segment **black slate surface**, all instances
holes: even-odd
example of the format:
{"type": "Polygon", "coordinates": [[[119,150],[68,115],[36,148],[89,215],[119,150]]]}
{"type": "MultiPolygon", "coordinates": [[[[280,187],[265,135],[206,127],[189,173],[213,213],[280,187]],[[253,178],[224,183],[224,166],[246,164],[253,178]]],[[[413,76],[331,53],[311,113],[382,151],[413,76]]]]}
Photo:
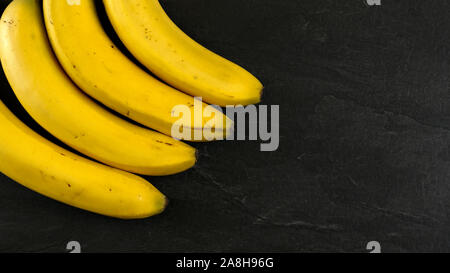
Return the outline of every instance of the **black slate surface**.
{"type": "MultiPolygon", "coordinates": [[[[188,172],[170,177],[148,179],[172,200],[165,214],[147,220],[123,221],[102,217],[61,204],[29,191],[0,174],[0,252],[65,252],[67,241],[80,241],[83,252],[194,252],[366,252],[367,241],[379,241],[385,252],[450,252],[450,163],[449,18],[450,2],[443,0],[429,1],[409,0],[381,0],[381,6],[368,6],[364,0],[339,1],[335,0],[166,0],[161,2],[173,20],[195,39],[211,49],[247,68],[261,79],[266,86],[263,104],[280,105],[281,142],[279,150],[271,153],[259,152],[259,142],[228,142],[196,144],[202,156],[197,166],[188,172]]],[[[48,136],[26,116],[17,104],[6,80],[1,75],[1,98],[22,118],[35,129],[48,136]]],[[[1,1],[2,11],[9,1],[1,1]]]]}

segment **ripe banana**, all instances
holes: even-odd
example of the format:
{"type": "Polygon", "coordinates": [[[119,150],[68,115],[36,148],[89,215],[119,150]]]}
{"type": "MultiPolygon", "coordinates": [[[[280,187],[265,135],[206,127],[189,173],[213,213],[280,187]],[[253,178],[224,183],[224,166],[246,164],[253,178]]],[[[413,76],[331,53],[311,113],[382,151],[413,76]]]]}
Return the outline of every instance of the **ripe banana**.
{"type": "Polygon", "coordinates": [[[239,66],[219,56],[203,47],[190,38],[171,21],[157,0],[103,0],[109,17],[117,33],[123,42],[134,56],[157,76],[178,89],[195,96],[203,97],[204,101],[222,106],[230,105],[259,103],[263,86],[254,76],[239,66]]]}
{"type": "MultiPolygon", "coordinates": [[[[193,166],[196,160],[195,151],[192,147],[161,134],[131,124],[117,117],[98,105],[80,91],[65,74],[54,55],[48,40],[38,0],[15,0],[11,8],[2,16],[0,30],[1,61],[6,75],[13,89],[21,103],[30,115],[42,126],[56,137],[82,153],[108,165],[128,171],[146,175],[168,175],[183,171],[193,166]]],[[[5,130],[5,134],[13,134],[5,130]]]]}
{"type": "MultiPolygon", "coordinates": [[[[178,91],[154,78],[141,69],[130,60],[117,48],[104,31],[97,15],[94,0],[84,0],[77,3],[58,0],[44,0],[44,16],[49,37],[54,50],[60,62],[67,73],[76,84],[84,91],[108,107],[148,127],[152,128],[170,136],[172,127],[178,119],[170,114],[176,106],[185,105],[190,107],[194,105],[194,98],[178,91]]],[[[198,119],[194,118],[194,111],[190,111],[192,115],[189,124],[181,125],[193,135],[195,130],[203,130],[204,126],[210,119],[205,117],[198,119]]],[[[231,131],[232,121],[215,126],[216,133],[222,130],[224,136],[231,131]]],[[[222,115],[225,122],[226,120],[222,112],[216,111],[215,115],[222,115]]],[[[208,105],[202,103],[203,109],[208,105]]]]}
{"type": "MultiPolygon", "coordinates": [[[[41,194],[69,205],[107,216],[125,219],[132,219],[145,218],[162,212],[167,205],[167,201],[163,194],[142,178],[86,159],[76,155],[48,141],[30,129],[11,113],[5,105],[0,101],[0,172],[28,188],[41,194]]],[[[17,21],[10,19],[19,15],[31,15],[38,10],[39,0],[15,0],[6,10],[7,24],[14,25],[17,21]]]]}

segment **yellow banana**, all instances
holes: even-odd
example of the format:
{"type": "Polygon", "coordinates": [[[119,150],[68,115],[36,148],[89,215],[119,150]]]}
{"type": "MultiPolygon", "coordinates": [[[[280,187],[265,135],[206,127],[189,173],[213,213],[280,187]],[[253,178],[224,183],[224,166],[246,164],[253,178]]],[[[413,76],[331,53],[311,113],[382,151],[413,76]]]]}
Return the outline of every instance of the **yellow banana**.
{"type": "MultiPolygon", "coordinates": [[[[41,194],[69,205],[103,215],[125,219],[145,218],[162,212],[168,202],[163,194],[142,178],[86,159],[76,155],[48,141],[30,129],[19,120],[0,101],[0,171],[12,179],[26,187],[41,194]]],[[[33,9],[38,0],[15,0],[6,12],[16,14],[25,10],[33,9]]]]}
{"type": "Polygon", "coordinates": [[[239,66],[217,55],[203,47],[190,38],[171,21],[157,0],[103,0],[109,17],[118,35],[133,55],[144,65],[159,77],[178,89],[195,96],[203,97],[206,102],[223,106],[241,104],[245,105],[259,102],[263,86],[255,77],[239,66]]]}
{"type": "Polygon", "coordinates": [[[43,19],[39,5],[40,1],[34,0],[16,0],[12,7],[2,17],[0,32],[1,61],[6,75],[22,105],[37,122],[56,137],[82,153],[109,165],[128,171],[148,175],[168,175],[183,171],[193,166],[196,160],[195,151],[192,147],[161,134],[131,124],[115,116],[95,103],[78,89],[65,74],[52,52],[46,33],[43,19]]]}
{"type": "MultiPolygon", "coordinates": [[[[190,107],[194,105],[194,98],[178,91],[154,78],[141,69],[130,60],[117,48],[104,31],[97,15],[94,0],[84,0],[79,2],[55,0],[44,0],[44,16],[49,37],[54,50],[62,66],[75,83],[85,92],[110,108],[146,126],[171,136],[172,127],[178,119],[172,116],[172,112],[175,106],[185,105],[190,107]]],[[[198,119],[194,118],[194,111],[191,111],[191,119],[189,124],[182,124],[184,128],[194,134],[194,130],[202,130],[209,119],[205,117],[198,119]]],[[[231,132],[232,121],[215,126],[215,132],[223,131],[223,136],[231,132]]],[[[216,110],[215,114],[224,116],[222,120],[226,121],[224,115],[216,110]]],[[[201,104],[203,111],[207,104],[201,104]]]]}

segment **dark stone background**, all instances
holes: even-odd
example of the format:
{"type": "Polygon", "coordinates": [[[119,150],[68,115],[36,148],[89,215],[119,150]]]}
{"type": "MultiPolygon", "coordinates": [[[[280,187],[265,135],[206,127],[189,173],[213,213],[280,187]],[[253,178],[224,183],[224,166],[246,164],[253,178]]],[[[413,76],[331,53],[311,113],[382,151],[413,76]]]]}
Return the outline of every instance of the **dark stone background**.
{"type": "MultiPolygon", "coordinates": [[[[1,175],[0,180],[0,252],[65,252],[67,241],[78,240],[85,252],[364,252],[367,241],[378,240],[384,252],[450,252],[450,167],[449,18],[450,2],[445,0],[383,0],[380,7],[370,7],[362,0],[184,0],[164,0],[163,4],[169,14],[187,33],[207,47],[244,66],[261,79],[266,86],[263,104],[279,104],[281,109],[281,144],[278,152],[260,153],[258,142],[225,142],[195,145],[201,153],[200,161],[194,169],[176,176],[148,179],[172,200],[165,214],[150,219],[128,222],[102,217],[67,206],[35,194],[1,175]]],[[[5,78],[1,75],[1,98],[23,119],[35,129],[48,137],[19,107],[5,78]]],[[[2,11],[9,1],[1,1],[2,11]]]]}

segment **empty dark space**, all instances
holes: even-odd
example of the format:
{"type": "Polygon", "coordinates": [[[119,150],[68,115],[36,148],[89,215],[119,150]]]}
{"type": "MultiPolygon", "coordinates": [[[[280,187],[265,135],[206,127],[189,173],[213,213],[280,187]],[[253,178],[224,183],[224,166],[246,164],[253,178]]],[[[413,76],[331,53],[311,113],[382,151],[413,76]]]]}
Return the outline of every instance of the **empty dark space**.
{"type": "MultiPolygon", "coordinates": [[[[280,148],[274,152],[260,152],[259,141],[229,141],[193,145],[199,149],[200,158],[196,167],[185,173],[168,177],[146,177],[149,181],[169,197],[172,202],[164,214],[147,220],[124,221],[107,218],[76,209],[38,195],[0,174],[0,252],[67,252],[66,246],[69,241],[80,241],[83,252],[367,252],[366,246],[369,241],[379,241],[384,252],[450,252],[450,102],[449,59],[450,1],[381,0],[381,6],[368,6],[365,0],[338,1],[332,0],[163,0],[162,4],[170,16],[186,33],[206,47],[243,66],[258,77],[265,85],[263,105],[280,105],[280,148]]],[[[25,122],[47,138],[56,141],[33,121],[19,105],[2,71],[0,81],[0,98],[25,122]]],[[[0,6],[2,11],[10,1],[1,1],[0,6]]],[[[112,28],[105,21],[105,26],[113,37],[112,28]]],[[[119,48],[126,50],[117,39],[119,48]]]]}

